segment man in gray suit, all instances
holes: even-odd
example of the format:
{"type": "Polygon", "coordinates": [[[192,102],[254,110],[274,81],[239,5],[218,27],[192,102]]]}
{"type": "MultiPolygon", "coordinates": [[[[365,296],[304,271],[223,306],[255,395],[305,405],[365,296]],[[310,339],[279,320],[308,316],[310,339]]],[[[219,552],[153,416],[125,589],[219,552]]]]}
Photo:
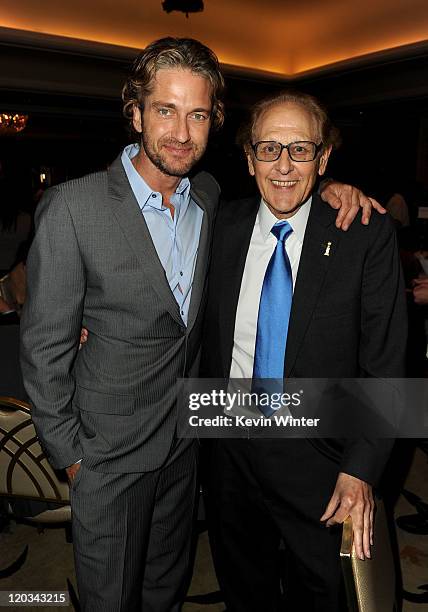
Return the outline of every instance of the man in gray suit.
{"type": "MultiPolygon", "coordinates": [[[[205,151],[210,128],[220,127],[223,120],[222,94],[224,83],[215,54],[196,40],[165,38],[150,44],[136,60],[123,90],[124,112],[140,145],[129,145],[107,171],[96,173],[49,189],[38,208],[36,236],[28,259],[28,296],[22,321],[22,364],[26,387],[33,406],[33,419],[41,442],[54,468],[66,468],[70,480],[75,564],[82,610],[87,612],[178,611],[185,592],[196,484],[196,444],[176,438],[176,378],[197,375],[202,315],[206,298],[206,275],[213,222],[219,194],[218,184],[207,172],[188,178],[188,173],[205,151]],[[90,332],[82,351],[78,351],[81,326],[90,332]]],[[[350,202],[340,212],[339,220],[346,224],[350,202]]],[[[330,187],[330,200],[336,205],[336,191],[330,187]]]]}
{"type": "Polygon", "coordinates": [[[220,188],[207,172],[185,178],[205,151],[210,127],[220,126],[224,117],[220,98],[224,84],[215,55],[199,42],[168,39],[151,44],[136,61],[123,91],[124,111],[142,146],[130,145],[107,170],[49,189],[38,209],[36,237],[28,260],[28,299],[22,321],[23,369],[26,387],[33,403],[33,419],[42,444],[54,468],[66,468],[70,479],[76,572],[82,609],[89,612],[129,611],[165,612],[179,609],[188,566],[196,477],[196,444],[176,438],[176,378],[196,375],[210,236],[220,188]],[[89,329],[89,338],[82,351],[78,351],[81,325],[89,329]]]}

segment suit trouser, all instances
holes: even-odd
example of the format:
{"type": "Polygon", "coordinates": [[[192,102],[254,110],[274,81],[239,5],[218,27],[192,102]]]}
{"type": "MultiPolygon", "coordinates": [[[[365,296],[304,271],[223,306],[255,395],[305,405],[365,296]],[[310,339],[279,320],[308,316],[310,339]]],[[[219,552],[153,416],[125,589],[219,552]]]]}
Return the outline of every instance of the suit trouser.
{"type": "Polygon", "coordinates": [[[345,610],[339,553],[341,536],[341,528],[328,529],[319,521],[333,492],[338,472],[338,465],[322,455],[306,440],[270,440],[214,440],[208,460],[207,504],[212,552],[220,586],[229,612],[273,612],[300,609],[310,612],[336,612],[345,610]],[[289,570],[289,584],[285,584],[289,605],[283,603],[280,588],[280,540],[285,546],[286,559],[289,570]]]}
{"type": "Polygon", "coordinates": [[[196,491],[196,475],[197,445],[186,440],[178,440],[164,465],[153,472],[121,474],[104,473],[88,469],[83,462],[71,490],[72,522],[76,573],[82,612],[175,612],[180,609],[187,585],[193,514],[196,491]]]}

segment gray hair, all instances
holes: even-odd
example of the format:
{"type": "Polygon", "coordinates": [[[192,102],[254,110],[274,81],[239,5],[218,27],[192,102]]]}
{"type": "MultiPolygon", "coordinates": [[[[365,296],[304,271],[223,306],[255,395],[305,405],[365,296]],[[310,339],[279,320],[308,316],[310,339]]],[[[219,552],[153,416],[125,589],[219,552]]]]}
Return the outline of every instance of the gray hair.
{"type": "Polygon", "coordinates": [[[283,91],[276,95],[262,100],[255,105],[252,109],[249,121],[241,129],[238,135],[237,141],[248,154],[255,135],[255,130],[258,122],[263,113],[272,108],[286,103],[300,106],[310,113],[315,120],[317,127],[317,137],[323,144],[322,151],[329,147],[338,148],[340,145],[340,136],[339,131],[331,122],[324,106],[314,97],[310,95],[296,90],[289,89],[283,91]]]}

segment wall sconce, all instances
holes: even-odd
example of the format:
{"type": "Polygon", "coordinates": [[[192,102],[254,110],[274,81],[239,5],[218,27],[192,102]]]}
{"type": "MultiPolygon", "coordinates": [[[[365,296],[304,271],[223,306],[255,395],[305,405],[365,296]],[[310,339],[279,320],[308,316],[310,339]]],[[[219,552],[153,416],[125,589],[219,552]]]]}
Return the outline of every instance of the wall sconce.
{"type": "Polygon", "coordinates": [[[162,3],[162,7],[165,12],[169,13],[173,11],[177,11],[184,12],[187,18],[189,13],[200,12],[204,10],[204,5],[203,0],[164,0],[162,3]]]}

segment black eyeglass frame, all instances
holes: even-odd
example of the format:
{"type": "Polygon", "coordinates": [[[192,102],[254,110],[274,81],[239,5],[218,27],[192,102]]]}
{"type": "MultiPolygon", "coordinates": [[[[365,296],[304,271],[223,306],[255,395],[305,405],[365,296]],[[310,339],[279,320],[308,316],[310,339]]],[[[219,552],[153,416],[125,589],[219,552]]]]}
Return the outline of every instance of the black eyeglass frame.
{"type": "Polygon", "coordinates": [[[284,149],[287,149],[288,154],[291,160],[300,163],[305,163],[310,162],[315,160],[319,152],[323,146],[323,141],[318,144],[312,141],[295,141],[285,145],[277,141],[268,141],[259,141],[255,143],[250,145],[252,149],[257,160],[263,162],[269,163],[270,162],[277,161],[281,156],[284,149]],[[299,143],[309,144],[313,144],[315,148],[314,151],[314,155],[312,159],[304,160],[299,160],[294,158],[290,153],[289,147],[296,144],[301,144],[299,143]],[[258,158],[256,152],[258,145],[262,144],[264,143],[274,143],[280,145],[281,149],[278,155],[275,159],[268,160],[258,158]]]}

